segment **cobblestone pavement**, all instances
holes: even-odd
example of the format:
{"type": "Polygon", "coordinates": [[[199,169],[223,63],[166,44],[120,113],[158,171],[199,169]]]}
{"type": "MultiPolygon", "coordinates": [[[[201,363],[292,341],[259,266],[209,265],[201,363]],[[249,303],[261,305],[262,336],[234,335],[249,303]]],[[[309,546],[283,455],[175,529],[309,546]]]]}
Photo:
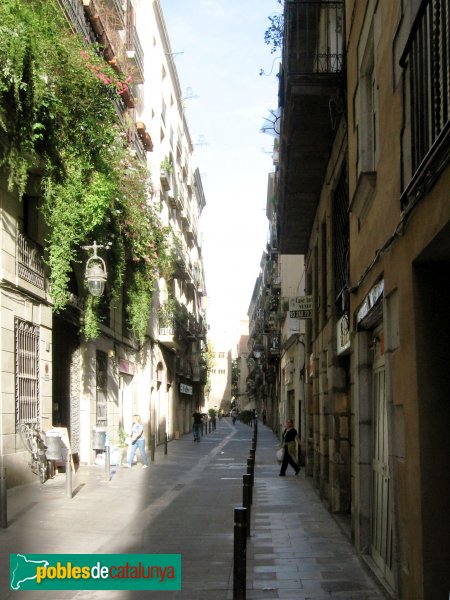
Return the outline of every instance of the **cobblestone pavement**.
{"type": "MultiPolygon", "coordinates": [[[[154,462],[144,471],[139,464],[128,469],[113,466],[111,480],[107,483],[102,466],[80,467],[73,481],[74,497],[66,499],[64,474],[42,485],[35,483],[8,491],[8,529],[0,529],[0,595],[3,600],[65,599],[88,600],[102,599],[131,600],[147,597],[157,600],[231,600],[233,596],[233,550],[234,508],[242,505],[242,486],[254,430],[238,422],[234,427],[229,419],[222,419],[215,431],[204,436],[197,445],[190,434],[169,443],[167,456],[163,447],[157,449],[154,462]],[[182,557],[182,591],[162,592],[142,591],[10,591],[9,586],[9,553],[90,553],[180,553],[182,557]]],[[[323,506],[316,492],[302,470],[299,476],[288,470],[286,478],[279,478],[279,466],[274,459],[278,442],[271,430],[260,423],[256,456],[251,535],[247,543],[247,599],[324,600],[384,600],[386,596],[364,566],[335,520],[323,506]]]]}

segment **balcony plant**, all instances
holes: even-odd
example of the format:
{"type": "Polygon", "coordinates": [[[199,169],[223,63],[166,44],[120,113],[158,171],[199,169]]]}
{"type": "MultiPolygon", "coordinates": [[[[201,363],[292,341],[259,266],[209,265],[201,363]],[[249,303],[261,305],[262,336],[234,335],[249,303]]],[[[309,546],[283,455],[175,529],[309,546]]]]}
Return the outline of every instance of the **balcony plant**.
{"type": "Polygon", "coordinates": [[[69,30],[56,0],[40,1],[3,0],[0,4],[0,136],[8,140],[8,144],[0,144],[0,167],[7,167],[9,188],[20,198],[25,191],[30,171],[39,172],[42,182],[42,211],[48,230],[45,246],[46,263],[49,267],[54,311],[63,310],[69,301],[69,282],[73,264],[84,260],[79,247],[95,239],[99,243],[112,242],[108,255],[108,293],[105,301],[86,297],[83,325],[86,338],[96,338],[100,332],[100,303],[115,301],[126,280],[126,309],[131,330],[140,341],[144,339],[151,307],[154,281],[158,274],[169,269],[170,255],[167,249],[167,232],[161,225],[157,214],[147,205],[151,187],[150,174],[128,150],[125,132],[118,121],[114,103],[128,88],[129,81],[121,79],[101,57],[98,46],[88,46],[69,30]]]}

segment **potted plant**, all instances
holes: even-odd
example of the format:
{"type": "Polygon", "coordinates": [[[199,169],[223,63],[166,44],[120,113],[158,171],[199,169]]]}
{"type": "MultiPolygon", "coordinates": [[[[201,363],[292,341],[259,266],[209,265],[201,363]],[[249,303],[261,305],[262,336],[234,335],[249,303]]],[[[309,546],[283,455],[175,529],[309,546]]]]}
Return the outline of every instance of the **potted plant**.
{"type": "Polygon", "coordinates": [[[118,432],[118,436],[119,440],[118,446],[120,454],[120,465],[124,464],[127,459],[128,447],[130,439],[124,428],[120,427],[118,432]]]}
{"type": "Polygon", "coordinates": [[[172,174],[174,169],[172,163],[168,157],[165,157],[163,161],[161,162],[160,167],[160,179],[163,189],[167,191],[170,189],[171,174],[172,174]]]}

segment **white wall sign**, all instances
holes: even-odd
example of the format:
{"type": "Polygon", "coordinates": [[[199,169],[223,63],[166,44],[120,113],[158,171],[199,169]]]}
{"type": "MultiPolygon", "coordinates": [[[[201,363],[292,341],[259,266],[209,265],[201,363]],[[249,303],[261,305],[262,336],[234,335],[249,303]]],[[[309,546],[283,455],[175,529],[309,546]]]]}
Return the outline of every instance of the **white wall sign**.
{"type": "Polygon", "coordinates": [[[338,355],[345,353],[350,347],[350,337],[348,315],[343,315],[338,321],[336,327],[337,351],[338,355]]]}
{"type": "Polygon", "coordinates": [[[192,386],[187,385],[183,383],[180,383],[180,392],[185,394],[192,395],[193,390],[192,386]]]}
{"type": "Polygon", "coordinates": [[[312,296],[305,296],[295,297],[289,298],[289,314],[290,318],[303,319],[312,318],[312,313],[313,305],[312,296]]]}

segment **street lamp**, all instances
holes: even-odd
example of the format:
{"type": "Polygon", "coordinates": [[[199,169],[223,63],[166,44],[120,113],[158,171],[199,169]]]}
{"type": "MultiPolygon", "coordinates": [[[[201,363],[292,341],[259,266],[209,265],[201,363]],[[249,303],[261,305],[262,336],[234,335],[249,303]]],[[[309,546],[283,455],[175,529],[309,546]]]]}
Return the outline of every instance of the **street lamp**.
{"type": "Polygon", "coordinates": [[[264,352],[264,345],[260,342],[256,342],[254,345],[253,350],[252,352],[254,357],[259,361],[259,360],[262,356],[264,352]]]}
{"type": "Polygon", "coordinates": [[[97,245],[96,241],[94,241],[93,245],[87,246],[82,246],[82,248],[88,250],[93,249],[93,255],[88,260],[86,264],[85,274],[85,278],[90,294],[96,297],[100,297],[103,293],[107,277],[107,273],[105,263],[103,259],[97,255],[97,249],[105,247],[102,245],[97,245]]]}

